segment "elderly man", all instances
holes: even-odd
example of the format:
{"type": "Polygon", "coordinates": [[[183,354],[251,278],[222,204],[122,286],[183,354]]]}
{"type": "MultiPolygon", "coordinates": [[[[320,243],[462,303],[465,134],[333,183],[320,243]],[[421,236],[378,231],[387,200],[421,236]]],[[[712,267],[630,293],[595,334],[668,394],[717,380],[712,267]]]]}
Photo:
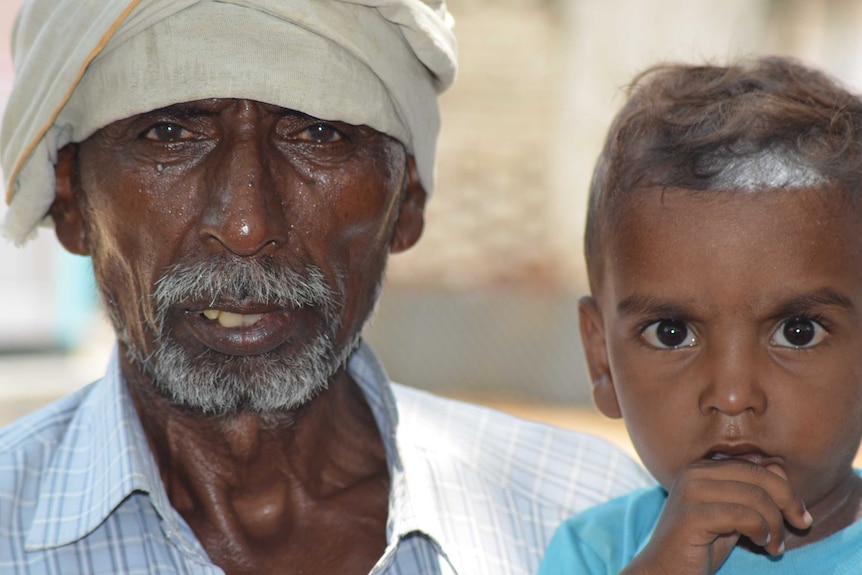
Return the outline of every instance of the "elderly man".
{"type": "Polygon", "coordinates": [[[600,440],[531,423],[392,384],[360,335],[378,297],[388,253],[410,249],[422,232],[426,197],[432,188],[438,117],[435,97],[453,81],[456,61],[451,19],[442,2],[411,0],[35,0],[24,6],[15,27],[14,52],[18,74],[2,130],[3,167],[10,181],[5,235],[22,244],[47,214],[66,250],[91,256],[98,286],[119,342],[104,379],[0,431],[0,573],[284,573],[497,574],[533,572],[556,524],[568,514],[651,481],[636,464],[600,440]]]}

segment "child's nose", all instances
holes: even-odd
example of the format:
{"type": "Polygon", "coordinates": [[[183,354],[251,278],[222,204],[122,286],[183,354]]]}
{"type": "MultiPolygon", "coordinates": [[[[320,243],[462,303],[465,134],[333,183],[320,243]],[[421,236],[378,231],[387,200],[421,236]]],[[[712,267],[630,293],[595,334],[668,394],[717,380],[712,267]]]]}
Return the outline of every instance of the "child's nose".
{"type": "Polygon", "coordinates": [[[708,414],[717,412],[730,416],[736,416],[748,411],[757,414],[763,413],[767,406],[767,397],[763,389],[758,362],[759,351],[756,345],[750,345],[743,341],[733,341],[722,344],[714,345],[706,355],[704,379],[705,383],[699,398],[701,413],[708,414]]]}

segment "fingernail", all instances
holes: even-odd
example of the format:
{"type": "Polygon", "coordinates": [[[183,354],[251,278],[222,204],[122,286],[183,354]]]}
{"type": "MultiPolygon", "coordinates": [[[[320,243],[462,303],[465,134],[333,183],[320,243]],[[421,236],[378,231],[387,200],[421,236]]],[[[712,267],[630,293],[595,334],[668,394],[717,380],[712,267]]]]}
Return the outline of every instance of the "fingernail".
{"type": "Polygon", "coordinates": [[[813,518],[807,510],[805,510],[805,511],[802,518],[805,525],[808,526],[812,524],[813,522],[813,518]]]}
{"type": "Polygon", "coordinates": [[[779,546],[777,553],[780,555],[784,553],[785,551],[785,543],[786,542],[782,541],[779,546]]]}

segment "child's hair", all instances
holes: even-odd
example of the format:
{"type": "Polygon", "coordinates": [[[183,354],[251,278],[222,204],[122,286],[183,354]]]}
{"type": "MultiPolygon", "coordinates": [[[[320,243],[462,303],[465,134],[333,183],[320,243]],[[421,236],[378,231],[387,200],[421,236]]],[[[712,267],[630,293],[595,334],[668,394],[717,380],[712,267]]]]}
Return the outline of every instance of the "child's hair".
{"type": "Polygon", "coordinates": [[[590,193],[585,240],[585,250],[591,285],[595,291],[602,274],[602,246],[629,194],[643,188],[678,188],[709,191],[744,191],[797,188],[832,185],[854,197],[862,185],[862,101],[828,76],[787,58],[766,57],[727,66],[661,65],[648,69],[635,78],[627,91],[627,101],[612,123],[594,172],[590,193]]]}

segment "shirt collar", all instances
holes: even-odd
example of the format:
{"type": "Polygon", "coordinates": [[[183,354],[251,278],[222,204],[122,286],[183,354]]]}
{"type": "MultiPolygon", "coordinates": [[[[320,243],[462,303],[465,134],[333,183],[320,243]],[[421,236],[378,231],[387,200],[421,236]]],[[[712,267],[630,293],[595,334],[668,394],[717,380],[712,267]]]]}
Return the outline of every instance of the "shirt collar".
{"type": "Polygon", "coordinates": [[[421,458],[425,454],[412,454],[401,449],[401,445],[411,442],[405,440],[406,429],[399,420],[399,411],[391,383],[381,363],[368,345],[363,341],[352,355],[348,364],[348,372],[363,392],[375,418],[386,452],[390,478],[390,495],[387,528],[388,554],[393,553],[400,539],[412,534],[420,533],[427,537],[443,559],[450,563],[455,572],[459,572],[442,546],[443,532],[439,510],[434,507],[432,498],[421,496],[433,492],[427,484],[432,479],[427,471],[423,473],[421,458]]]}
{"type": "MultiPolygon", "coordinates": [[[[33,550],[62,546],[83,538],[95,529],[133,492],[148,493],[154,507],[173,532],[182,532],[181,518],[173,509],[162,485],[159,472],[120,369],[118,348],[115,346],[104,378],[92,386],[80,405],[54,455],[41,487],[36,511],[27,538],[26,549],[33,550]],[[80,488],[69,489],[72,483],[80,488]]],[[[363,342],[349,360],[348,371],[361,389],[375,417],[385,448],[391,481],[387,527],[387,551],[382,561],[393,554],[401,538],[418,532],[428,537],[444,559],[450,561],[441,545],[443,540],[440,514],[430,498],[414,495],[430,492],[427,483],[431,478],[423,472],[421,454],[401,453],[399,437],[406,432],[399,421],[398,408],[388,375],[372,350],[363,342]]]]}
{"type": "Polygon", "coordinates": [[[53,456],[40,489],[40,495],[26,544],[28,551],[65,545],[82,538],[99,526],[118,505],[135,491],[148,493],[157,512],[169,522],[174,517],[156,465],[130,395],[120,371],[118,350],[115,345],[104,379],[93,384],[78,408],[53,456]]]}

